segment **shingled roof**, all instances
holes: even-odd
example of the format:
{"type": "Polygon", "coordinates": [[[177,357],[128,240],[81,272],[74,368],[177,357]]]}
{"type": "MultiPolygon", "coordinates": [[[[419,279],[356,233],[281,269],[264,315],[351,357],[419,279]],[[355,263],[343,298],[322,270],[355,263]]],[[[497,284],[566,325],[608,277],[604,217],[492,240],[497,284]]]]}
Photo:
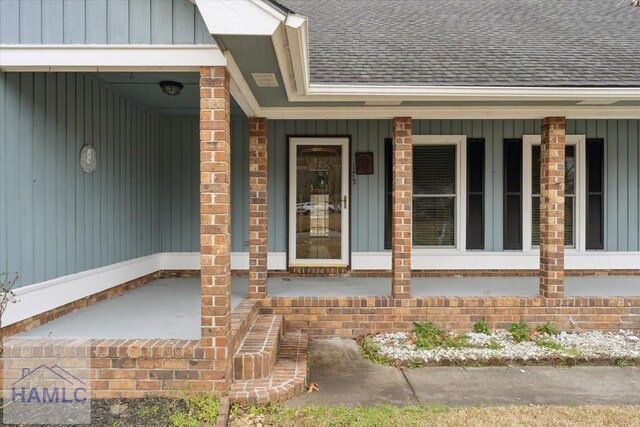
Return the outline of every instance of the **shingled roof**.
{"type": "Polygon", "coordinates": [[[310,0],[277,0],[285,7],[308,18],[309,30],[311,84],[425,85],[448,86],[640,87],[640,7],[632,7],[627,0],[310,0]]]}

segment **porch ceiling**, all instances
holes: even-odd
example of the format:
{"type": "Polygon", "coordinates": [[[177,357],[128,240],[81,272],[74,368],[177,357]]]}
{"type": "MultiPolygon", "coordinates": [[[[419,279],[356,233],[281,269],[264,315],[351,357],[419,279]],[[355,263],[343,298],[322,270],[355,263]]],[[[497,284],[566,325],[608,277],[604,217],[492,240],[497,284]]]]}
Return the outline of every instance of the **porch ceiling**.
{"type": "MultiPolygon", "coordinates": [[[[99,72],[92,75],[117,91],[128,97],[138,104],[146,107],[160,114],[176,116],[199,115],[199,74],[191,72],[99,72]],[[168,96],[160,90],[159,81],[170,80],[182,83],[184,87],[181,93],[176,96],[168,96]]],[[[231,109],[232,114],[242,114],[242,110],[232,98],[231,109]]]]}

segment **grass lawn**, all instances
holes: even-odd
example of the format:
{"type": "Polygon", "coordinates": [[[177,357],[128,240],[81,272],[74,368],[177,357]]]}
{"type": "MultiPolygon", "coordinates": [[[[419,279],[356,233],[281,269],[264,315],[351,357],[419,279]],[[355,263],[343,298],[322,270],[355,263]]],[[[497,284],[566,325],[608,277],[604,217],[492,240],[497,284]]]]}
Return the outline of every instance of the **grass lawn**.
{"type": "MultiPolygon", "coordinates": [[[[450,426],[590,426],[640,426],[640,406],[513,406],[491,407],[445,407],[441,405],[395,407],[391,406],[365,407],[310,407],[295,409],[279,405],[245,407],[231,406],[229,426],[335,427],[450,426]]],[[[152,397],[137,399],[93,399],[92,404],[92,427],[196,427],[216,425],[219,406],[218,397],[199,393],[174,398],[152,397]]]]}
{"type": "Polygon", "coordinates": [[[548,426],[640,426],[640,406],[581,406],[577,407],[551,406],[463,407],[451,408],[436,405],[432,406],[410,406],[401,408],[392,406],[370,407],[310,407],[299,409],[294,409],[278,406],[254,407],[242,410],[232,410],[230,426],[260,425],[269,426],[321,427],[358,426],[364,427],[385,426],[548,426]]]}

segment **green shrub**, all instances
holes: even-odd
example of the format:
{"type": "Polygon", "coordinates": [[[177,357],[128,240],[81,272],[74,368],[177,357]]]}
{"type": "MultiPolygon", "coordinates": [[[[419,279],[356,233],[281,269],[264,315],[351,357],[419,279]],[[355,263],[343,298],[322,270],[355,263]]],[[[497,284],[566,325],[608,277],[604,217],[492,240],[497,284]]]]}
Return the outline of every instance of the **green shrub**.
{"type": "Polygon", "coordinates": [[[495,338],[491,338],[488,342],[484,347],[489,349],[496,350],[500,349],[503,347],[495,338]]]}
{"type": "Polygon", "coordinates": [[[416,336],[416,347],[420,349],[429,350],[439,347],[452,348],[456,348],[469,347],[469,336],[465,334],[461,334],[455,335],[447,333],[442,330],[437,328],[430,322],[415,322],[413,332],[416,336]]]}
{"type": "Polygon", "coordinates": [[[469,338],[468,334],[459,334],[457,335],[448,335],[442,343],[442,347],[453,348],[461,348],[470,347],[469,338]]]}
{"type": "Polygon", "coordinates": [[[543,325],[539,325],[536,329],[538,332],[547,334],[552,336],[559,335],[560,331],[556,328],[549,323],[551,322],[547,322],[543,325]]]}
{"type": "Polygon", "coordinates": [[[556,350],[564,350],[564,347],[560,344],[552,340],[540,340],[536,342],[537,345],[543,347],[556,350]]]}
{"type": "Polygon", "coordinates": [[[517,343],[530,340],[531,335],[531,331],[529,327],[526,323],[522,322],[517,322],[510,325],[508,330],[511,334],[513,339],[517,343]]]}
{"type": "Polygon", "coordinates": [[[490,329],[489,329],[484,321],[478,321],[480,322],[476,322],[473,326],[473,328],[476,333],[480,333],[488,335],[492,334],[491,333],[490,329]]]}
{"type": "Polygon", "coordinates": [[[185,395],[182,399],[187,410],[175,410],[170,417],[171,424],[176,427],[198,427],[204,425],[215,425],[217,419],[220,403],[218,396],[203,392],[190,395],[185,395]]]}
{"type": "Polygon", "coordinates": [[[414,327],[413,332],[416,336],[416,347],[420,349],[430,350],[440,346],[445,341],[447,337],[444,331],[433,326],[433,322],[414,322],[414,327]]]}

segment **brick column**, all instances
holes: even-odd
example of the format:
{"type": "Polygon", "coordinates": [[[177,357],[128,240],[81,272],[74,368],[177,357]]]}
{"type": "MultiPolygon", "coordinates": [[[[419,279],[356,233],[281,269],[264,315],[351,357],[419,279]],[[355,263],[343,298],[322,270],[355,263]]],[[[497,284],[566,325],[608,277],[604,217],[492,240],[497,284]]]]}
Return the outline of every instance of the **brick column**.
{"type": "Polygon", "coordinates": [[[231,300],[230,235],[230,109],[229,74],[225,67],[201,67],[200,72],[200,209],[201,273],[201,333],[200,346],[204,348],[204,356],[213,360],[213,373],[214,387],[216,391],[227,391],[231,378],[231,359],[233,355],[229,354],[231,300]]]}
{"type": "Polygon", "coordinates": [[[249,286],[248,297],[254,299],[264,299],[267,295],[267,261],[268,227],[267,208],[268,204],[267,179],[267,123],[265,118],[249,118],[249,125],[249,239],[249,286]]]}
{"type": "Polygon", "coordinates": [[[412,126],[412,117],[399,117],[393,119],[393,161],[392,178],[393,182],[392,241],[392,297],[400,299],[408,299],[411,295],[411,260],[412,238],[412,126]]]}
{"type": "Polygon", "coordinates": [[[564,294],[564,224],[565,202],[564,192],[565,186],[565,117],[547,117],[542,120],[540,191],[540,261],[539,290],[540,296],[547,298],[562,298],[564,294]]]}

